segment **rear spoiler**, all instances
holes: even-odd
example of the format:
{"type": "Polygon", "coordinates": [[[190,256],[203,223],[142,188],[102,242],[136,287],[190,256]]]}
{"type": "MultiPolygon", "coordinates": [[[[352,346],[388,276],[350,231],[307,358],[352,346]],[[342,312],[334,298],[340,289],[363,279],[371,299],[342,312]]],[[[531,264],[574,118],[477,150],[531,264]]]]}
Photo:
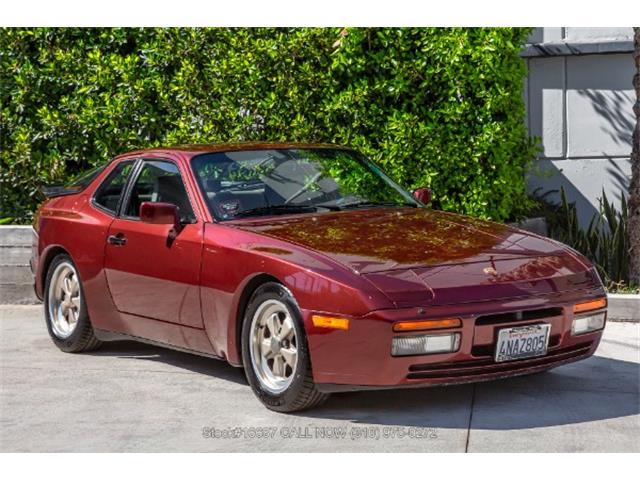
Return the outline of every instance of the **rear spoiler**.
{"type": "Polygon", "coordinates": [[[80,188],[61,185],[43,185],[39,190],[47,199],[76,193],[83,189],[80,188]]]}

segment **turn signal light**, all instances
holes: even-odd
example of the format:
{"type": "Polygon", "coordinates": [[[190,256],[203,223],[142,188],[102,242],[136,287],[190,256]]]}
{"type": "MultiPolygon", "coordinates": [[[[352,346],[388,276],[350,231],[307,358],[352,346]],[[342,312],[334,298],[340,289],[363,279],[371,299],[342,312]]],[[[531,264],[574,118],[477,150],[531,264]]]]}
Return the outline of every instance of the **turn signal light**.
{"type": "Polygon", "coordinates": [[[600,298],[600,299],[588,301],[586,302],[575,304],[573,308],[573,313],[580,313],[606,308],[607,304],[606,298],[600,298]]]}
{"type": "Polygon", "coordinates": [[[449,328],[456,328],[461,326],[461,320],[458,318],[449,318],[445,319],[410,321],[404,321],[393,324],[393,331],[398,332],[425,330],[449,328]]]}
{"type": "Polygon", "coordinates": [[[329,328],[335,329],[348,330],[349,326],[349,319],[345,318],[333,317],[318,315],[313,315],[312,318],[313,325],[316,327],[320,327],[329,328]]]}

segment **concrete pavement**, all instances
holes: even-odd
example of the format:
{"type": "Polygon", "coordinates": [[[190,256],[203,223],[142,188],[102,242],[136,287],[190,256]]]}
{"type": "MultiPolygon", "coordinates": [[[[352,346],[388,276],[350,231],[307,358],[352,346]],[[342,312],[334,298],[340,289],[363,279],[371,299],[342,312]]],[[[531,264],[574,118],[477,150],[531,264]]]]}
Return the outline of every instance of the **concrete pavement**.
{"type": "Polygon", "coordinates": [[[608,323],[602,343],[595,357],[534,376],[457,387],[335,394],[325,406],[290,416],[267,411],[254,397],[243,376],[243,372],[218,361],[130,342],[111,343],[90,354],[66,354],[59,351],[48,338],[40,306],[0,306],[0,451],[378,451],[462,452],[467,451],[640,451],[640,324],[608,323]]]}

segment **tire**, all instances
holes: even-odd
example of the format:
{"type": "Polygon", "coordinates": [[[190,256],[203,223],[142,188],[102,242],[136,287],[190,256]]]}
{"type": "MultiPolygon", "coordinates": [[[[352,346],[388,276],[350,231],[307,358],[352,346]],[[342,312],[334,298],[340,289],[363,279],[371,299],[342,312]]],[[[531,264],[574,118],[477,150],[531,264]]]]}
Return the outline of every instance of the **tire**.
{"type": "Polygon", "coordinates": [[[282,284],[271,282],[259,286],[251,297],[244,314],[241,338],[243,363],[246,377],[254,393],[268,409],[280,412],[295,412],[319,406],[327,400],[330,395],[318,391],[313,381],[310,357],[301,313],[293,296],[282,284]]]}
{"type": "Polygon", "coordinates": [[[54,258],[49,266],[45,280],[44,301],[45,320],[49,334],[53,342],[60,350],[70,353],[74,353],[95,350],[101,346],[101,342],[96,338],[88,315],[84,292],[79,274],[70,256],[66,254],[59,254],[54,258]]]}

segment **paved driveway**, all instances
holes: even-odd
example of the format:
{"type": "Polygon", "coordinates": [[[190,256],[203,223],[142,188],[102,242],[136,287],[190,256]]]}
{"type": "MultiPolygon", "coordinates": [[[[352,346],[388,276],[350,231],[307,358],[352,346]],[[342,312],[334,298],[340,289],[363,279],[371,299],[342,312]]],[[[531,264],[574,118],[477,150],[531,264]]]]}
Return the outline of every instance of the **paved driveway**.
{"type": "Polygon", "coordinates": [[[596,357],[534,376],[456,387],[340,394],[318,409],[293,415],[275,414],[262,407],[254,397],[243,376],[243,372],[218,361],[129,342],[112,343],[91,354],[65,354],[56,349],[47,336],[41,307],[0,306],[0,451],[419,451],[423,452],[512,451],[640,451],[640,324],[609,323],[596,357]]]}

